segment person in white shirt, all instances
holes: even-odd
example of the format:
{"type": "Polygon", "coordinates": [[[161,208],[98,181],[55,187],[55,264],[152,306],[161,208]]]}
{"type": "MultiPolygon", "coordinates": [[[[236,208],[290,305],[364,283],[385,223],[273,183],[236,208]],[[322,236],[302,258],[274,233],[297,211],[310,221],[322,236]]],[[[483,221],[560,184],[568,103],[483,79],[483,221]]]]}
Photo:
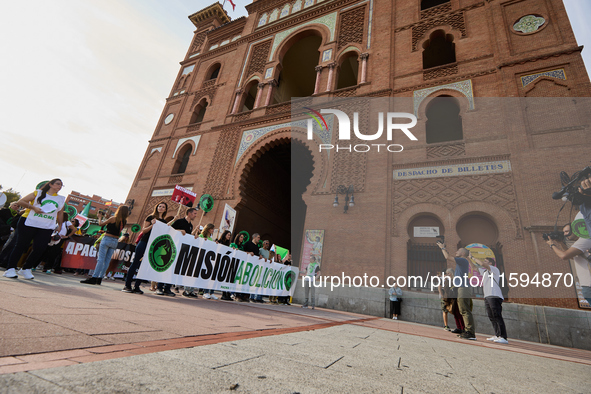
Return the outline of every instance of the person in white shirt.
{"type": "Polygon", "coordinates": [[[496,335],[487,339],[487,340],[503,344],[508,344],[506,328],[502,314],[502,303],[504,299],[499,283],[500,277],[500,270],[494,265],[495,261],[491,257],[481,260],[476,258],[470,253],[468,257],[471,262],[479,271],[483,278],[482,288],[483,288],[485,303],[487,314],[493,326],[496,335]]]}

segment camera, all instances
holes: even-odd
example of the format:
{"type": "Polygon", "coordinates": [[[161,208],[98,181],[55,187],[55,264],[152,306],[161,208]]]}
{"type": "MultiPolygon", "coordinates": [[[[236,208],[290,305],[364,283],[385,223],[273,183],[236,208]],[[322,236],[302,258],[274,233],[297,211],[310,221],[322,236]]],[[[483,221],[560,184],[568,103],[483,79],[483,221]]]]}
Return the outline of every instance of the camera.
{"type": "Polygon", "coordinates": [[[556,200],[561,199],[564,201],[569,201],[574,205],[591,204],[591,190],[587,189],[582,190],[584,194],[580,194],[578,183],[591,175],[591,166],[587,166],[582,170],[574,174],[571,178],[565,173],[560,175],[563,182],[563,187],[560,191],[552,193],[552,198],[556,200]]]}
{"type": "Polygon", "coordinates": [[[553,231],[549,233],[543,233],[542,236],[545,241],[547,241],[550,239],[555,240],[561,242],[564,240],[564,236],[563,232],[559,231],[553,231]]]}

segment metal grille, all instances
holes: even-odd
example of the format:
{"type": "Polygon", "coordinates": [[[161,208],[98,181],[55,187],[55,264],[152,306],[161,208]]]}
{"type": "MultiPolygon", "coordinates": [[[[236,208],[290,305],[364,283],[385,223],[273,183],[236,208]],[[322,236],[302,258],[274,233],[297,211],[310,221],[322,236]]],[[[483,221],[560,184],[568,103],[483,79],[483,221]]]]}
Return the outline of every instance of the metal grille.
{"type": "Polygon", "coordinates": [[[430,276],[440,275],[447,267],[446,261],[439,247],[435,244],[429,244],[415,243],[410,239],[407,244],[407,267],[408,277],[415,276],[420,276],[423,282],[422,285],[417,281],[413,283],[411,280],[407,286],[413,289],[430,289],[430,276]]]}

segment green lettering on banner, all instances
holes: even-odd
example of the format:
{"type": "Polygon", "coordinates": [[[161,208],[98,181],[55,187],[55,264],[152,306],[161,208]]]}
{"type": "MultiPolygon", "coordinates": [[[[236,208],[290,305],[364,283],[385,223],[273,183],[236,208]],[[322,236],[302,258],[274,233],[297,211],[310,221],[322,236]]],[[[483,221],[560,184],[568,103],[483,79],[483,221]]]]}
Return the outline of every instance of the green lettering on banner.
{"type": "MultiPolygon", "coordinates": [[[[236,283],[234,282],[240,283],[243,275],[244,273],[245,263],[243,260],[240,264],[239,268],[236,270],[236,274],[234,277],[234,281],[232,281],[232,283],[236,283]]],[[[239,262],[239,260],[235,261],[238,262],[239,262]]]]}
{"type": "Polygon", "coordinates": [[[284,282],[283,278],[284,274],[283,272],[279,272],[277,284],[276,288],[282,290],[284,289],[284,282]]]}
{"type": "Polygon", "coordinates": [[[277,285],[276,281],[278,273],[278,271],[274,271],[273,275],[271,279],[271,287],[272,289],[276,289],[276,285],[277,285]]]}
{"type": "Polygon", "coordinates": [[[273,270],[268,268],[266,268],[264,273],[263,276],[263,280],[262,282],[263,288],[268,288],[268,281],[269,277],[273,270]]]}
{"type": "Polygon", "coordinates": [[[260,268],[262,268],[258,265],[255,265],[250,279],[249,282],[249,286],[254,287],[252,286],[258,287],[254,285],[257,284],[258,279],[260,275],[260,268]]]}
{"type": "Polygon", "coordinates": [[[246,264],[242,278],[240,282],[241,285],[248,283],[253,265],[252,264],[247,262],[246,264]]]}

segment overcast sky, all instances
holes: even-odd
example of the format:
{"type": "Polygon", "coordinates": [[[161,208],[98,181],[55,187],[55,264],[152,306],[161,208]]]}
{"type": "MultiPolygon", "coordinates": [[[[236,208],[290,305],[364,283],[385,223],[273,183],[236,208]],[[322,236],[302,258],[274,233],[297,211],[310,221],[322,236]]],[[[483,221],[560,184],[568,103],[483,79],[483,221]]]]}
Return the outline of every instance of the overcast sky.
{"type": "MultiPolygon", "coordinates": [[[[89,195],[95,194],[120,202],[124,202],[178,71],[192,38],[194,27],[188,19],[189,15],[212,4],[211,0],[30,0],[3,2],[0,11],[0,128],[0,184],[6,189],[11,187],[24,194],[30,193],[40,181],[58,177],[64,181],[63,196],[74,190],[89,195]]],[[[587,47],[583,54],[588,70],[591,65],[591,29],[587,23],[591,10],[591,0],[564,0],[578,43],[587,47]]],[[[225,7],[233,19],[246,14],[243,1],[236,0],[236,12],[232,12],[229,3],[225,7]]]]}

